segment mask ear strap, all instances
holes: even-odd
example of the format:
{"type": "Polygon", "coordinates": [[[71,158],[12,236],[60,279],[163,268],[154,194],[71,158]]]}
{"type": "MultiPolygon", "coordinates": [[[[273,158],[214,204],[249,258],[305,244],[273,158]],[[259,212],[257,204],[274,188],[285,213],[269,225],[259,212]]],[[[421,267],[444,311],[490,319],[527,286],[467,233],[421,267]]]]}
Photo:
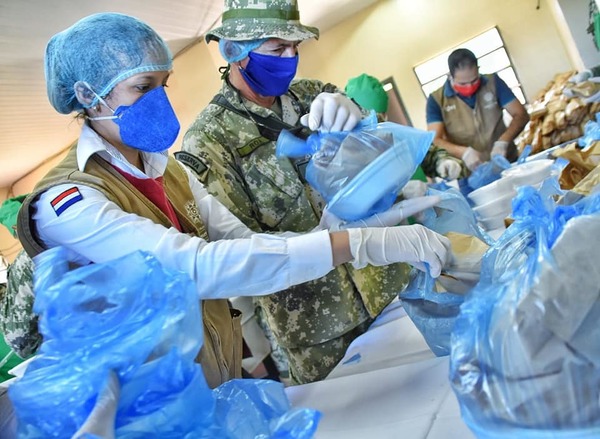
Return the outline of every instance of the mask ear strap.
{"type": "Polygon", "coordinates": [[[106,107],[114,113],[114,111],[106,102],[102,97],[98,95],[88,83],[84,81],[78,81],[74,84],[75,94],[78,100],[85,108],[89,108],[94,105],[96,100],[106,107]]]}
{"type": "Polygon", "coordinates": [[[83,81],[77,81],[74,86],[76,95],[78,100],[85,108],[89,108],[93,106],[96,100],[110,110],[114,114],[110,116],[86,117],[90,120],[98,121],[101,120],[111,120],[119,117],[114,115],[115,111],[110,107],[102,97],[97,94],[87,82],[83,81]]]}

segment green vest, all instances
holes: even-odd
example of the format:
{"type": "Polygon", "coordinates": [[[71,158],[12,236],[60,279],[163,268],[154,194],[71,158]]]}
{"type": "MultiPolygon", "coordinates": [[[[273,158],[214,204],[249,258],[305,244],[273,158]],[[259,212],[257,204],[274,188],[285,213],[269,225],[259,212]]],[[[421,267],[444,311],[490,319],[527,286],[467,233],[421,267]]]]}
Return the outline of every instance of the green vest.
{"type": "MultiPolygon", "coordinates": [[[[18,224],[18,236],[28,254],[32,257],[46,249],[36,238],[35,227],[32,221],[32,203],[42,193],[51,187],[61,184],[70,183],[81,184],[98,190],[123,210],[149,219],[166,227],[173,227],[167,216],[108,163],[97,155],[92,156],[87,163],[83,173],[78,170],[75,145],[69,152],[65,158],[38,183],[31,194],[26,198],[19,213],[18,224]]],[[[227,300],[202,300],[204,335],[204,344],[196,360],[202,365],[209,386],[215,387],[232,378],[241,377],[242,342],[239,310],[230,310],[227,300]]],[[[175,211],[184,232],[208,240],[208,236],[198,210],[188,183],[188,175],[174,159],[170,156],[163,178],[165,192],[175,211]]]]}
{"type": "MultiPolygon", "coordinates": [[[[477,91],[475,108],[473,109],[455,94],[447,97],[444,92],[445,86],[443,86],[431,94],[440,107],[442,115],[444,126],[450,142],[460,145],[470,146],[483,153],[483,161],[489,161],[492,144],[507,130],[503,120],[503,110],[498,101],[495,79],[493,75],[483,75],[487,79],[477,91]]],[[[512,157],[517,150],[511,142],[507,156],[512,157]]]]}

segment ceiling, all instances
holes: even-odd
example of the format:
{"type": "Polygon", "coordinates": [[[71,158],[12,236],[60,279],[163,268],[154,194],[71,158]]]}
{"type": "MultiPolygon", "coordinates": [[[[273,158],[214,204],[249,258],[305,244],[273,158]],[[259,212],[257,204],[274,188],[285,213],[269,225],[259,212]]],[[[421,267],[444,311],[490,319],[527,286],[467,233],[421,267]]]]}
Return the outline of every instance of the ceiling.
{"type": "MultiPolygon", "coordinates": [[[[76,138],[80,127],[66,116],[57,114],[48,102],[45,89],[43,59],[46,43],[52,35],[68,27],[81,18],[93,13],[107,11],[119,12],[135,16],[149,24],[166,40],[175,56],[183,49],[201,39],[206,32],[219,23],[224,0],[0,0],[0,188],[8,187],[53,156],[60,153],[76,138]]],[[[298,0],[302,23],[318,27],[322,32],[378,0],[298,0]]]]}

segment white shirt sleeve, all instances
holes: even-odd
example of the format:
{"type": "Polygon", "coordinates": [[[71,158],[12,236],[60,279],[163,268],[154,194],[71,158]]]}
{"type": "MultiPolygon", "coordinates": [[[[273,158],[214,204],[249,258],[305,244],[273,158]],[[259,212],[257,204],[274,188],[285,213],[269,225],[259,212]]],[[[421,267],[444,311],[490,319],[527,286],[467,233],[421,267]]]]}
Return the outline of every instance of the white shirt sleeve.
{"type": "Polygon", "coordinates": [[[139,250],[152,253],[165,268],[183,271],[195,282],[200,299],[269,294],[325,275],[333,268],[332,251],[329,236],[327,231],[289,237],[252,233],[198,183],[191,183],[200,212],[211,238],[235,238],[207,242],[200,238],[181,233],[174,228],[167,228],[139,215],[127,213],[97,190],[81,185],[61,185],[54,187],[43,193],[34,205],[35,211],[33,217],[40,240],[48,247],[61,245],[67,248],[70,257],[77,263],[105,262],[139,250]],[[58,216],[50,203],[57,195],[74,186],[79,189],[82,199],[71,205],[58,216]]]}

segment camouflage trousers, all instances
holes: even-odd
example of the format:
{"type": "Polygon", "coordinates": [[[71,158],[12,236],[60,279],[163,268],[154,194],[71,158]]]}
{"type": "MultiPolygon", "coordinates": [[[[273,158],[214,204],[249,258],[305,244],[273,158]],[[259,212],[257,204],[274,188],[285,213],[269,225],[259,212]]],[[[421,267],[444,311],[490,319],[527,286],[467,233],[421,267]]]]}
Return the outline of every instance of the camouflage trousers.
{"type": "Polygon", "coordinates": [[[285,349],[287,354],[290,359],[290,376],[292,385],[303,384],[321,380],[325,378],[339,362],[344,356],[351,342],[366,331],[374,320],[369,318],[368,320],[339,337],[317,345],[307,346],[302,346],[297,348],[285,349]]]}
{"type": "Polygon", "coordinates": [[[258,324],[262,330],[271,347],[271,356],[276,366],[281,378],[289,378],[289,361],[286,352],[279,344],[274,334],[268,325],[264,311],[262,307],[255,302],[255,317],[258,324]]]}

